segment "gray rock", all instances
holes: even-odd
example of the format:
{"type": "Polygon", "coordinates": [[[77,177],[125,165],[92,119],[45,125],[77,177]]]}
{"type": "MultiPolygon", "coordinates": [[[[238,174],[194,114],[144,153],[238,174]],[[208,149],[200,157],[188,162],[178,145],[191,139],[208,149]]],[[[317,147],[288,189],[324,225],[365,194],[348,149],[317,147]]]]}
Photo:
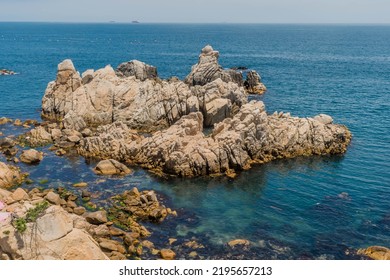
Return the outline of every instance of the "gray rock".
{"type": "Polygon", "coordinates": [[[123,63],[118,66],[116,72],[119,76],[123,77],[127,77],[134,76],[138,79],[142,81],[144,81],[147,79],[154,79],[158,77],[157,72],[157,68],[153,66],[151,66],[137,60],[131,60],[133,61],[125,62],[123,63]]]}

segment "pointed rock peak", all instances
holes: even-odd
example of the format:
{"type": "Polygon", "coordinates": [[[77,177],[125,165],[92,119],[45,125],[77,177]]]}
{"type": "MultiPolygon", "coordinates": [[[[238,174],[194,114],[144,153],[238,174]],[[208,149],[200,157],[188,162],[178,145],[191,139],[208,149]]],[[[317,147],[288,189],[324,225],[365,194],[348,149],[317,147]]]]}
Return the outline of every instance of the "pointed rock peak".
{"type": "Polygon", "coordinates": [[[58,71],[76,71],[74,66],[72,60],[68,59],[65,59],[64,61],[59,64],[58,65],[58,71]]]}
{"type": "Polygon", "coordinates": [[[217,58],[219,57],[219,53],[218,51],[214,51],[213,47],[211,45],[207,45],[202,49],[200,57],[209,56],[215,56],[217,58]]]}

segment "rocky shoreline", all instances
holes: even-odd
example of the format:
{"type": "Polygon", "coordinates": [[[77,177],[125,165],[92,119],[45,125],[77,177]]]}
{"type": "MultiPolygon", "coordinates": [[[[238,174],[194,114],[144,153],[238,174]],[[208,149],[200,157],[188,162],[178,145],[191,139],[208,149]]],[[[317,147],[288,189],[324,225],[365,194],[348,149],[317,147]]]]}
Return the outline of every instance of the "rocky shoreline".
{"type": "MultiPolygon", "coordinates": [[[[138,61],[125,62],[114,69],[110,66],[97,70],[87,70],[81,76],[69,59],[59,64],[56,80],[49,83],[42,100],[42,117],[45,122],[12,120],[0,117],[0,125],[12,124],[29,130],[17,137],[0,137],[0,151],[8,161],[16,165],[0,163],[0,204],[1,208],[0,253],[2,259],[116,259],[141,258],[146,249],[150,254],[166,259],[175,259],[175,253],[169,248],[157,248],[147,239],[151,233],[140,222],[161,223],[168,216],[176,217],[176,212],[162,205],[156,193],[151,190],[141,192],[134,188],[110,199],[110,208],[96,209],[88,200],[88,192],[71,193],[64,188],[52,189],[33,188],[29,190],[20,188],[13,191],[4,190],[28,180],[27,174],[23,174],[17,166],[21,162],[28,164],[39,164],[45,155],[33,148],[47,146],[59,157],[75,153],[86,158],[100,159],[92,171],[102,176],[125,176],[132,173],[131,166],[138,165],[160,176],[190,177],[224,175],[233,178],[241,171],[249,169],[254,164],[264,163],[277,159],[316,155],[339,154],[345,153],[352,136],[347,127],[333,123],[332,117],[322,114],[313,117],[299,118],[283,112],[267,113],[263,102],[257,101],[248,102],[248,94],[262,94],[267,90],[256,71],[248,71],[245,78],[239,70],[225,69],[218,63],[219,53],[207,45],[200,54],[198,63],[192,67],[190,74],[182,81],[174,77],[164,81],[158,77],[157,68],[138,61]],[[80,243],[80,249],[70,245],[75,242],[80,243]],[[205,133],[207,127],[212,133],[205,133]]],[[[227,247],[249,247],[249,241],[239,239],[228,242],[227,247]]],[[[189,248],[202,247],[195,240],[189,248]]],[[[82,183],[73,186],[80,188],[86,187],[82,183]]]]}

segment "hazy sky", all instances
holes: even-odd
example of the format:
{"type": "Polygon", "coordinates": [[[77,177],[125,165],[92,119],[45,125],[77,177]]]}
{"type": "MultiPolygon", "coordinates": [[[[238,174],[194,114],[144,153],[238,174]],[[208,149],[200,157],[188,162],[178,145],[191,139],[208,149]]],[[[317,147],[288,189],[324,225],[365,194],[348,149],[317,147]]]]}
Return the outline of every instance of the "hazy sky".
{"type": "Polygon", "coordinates": [[[203,22],[207,23],[216,22],[251,23],[390,23],[390,0],[0,0],[0,21],[55,21],[78,22],[105,22],[109,21],[128,22],[134,20],[145,22],[203,22]]]}

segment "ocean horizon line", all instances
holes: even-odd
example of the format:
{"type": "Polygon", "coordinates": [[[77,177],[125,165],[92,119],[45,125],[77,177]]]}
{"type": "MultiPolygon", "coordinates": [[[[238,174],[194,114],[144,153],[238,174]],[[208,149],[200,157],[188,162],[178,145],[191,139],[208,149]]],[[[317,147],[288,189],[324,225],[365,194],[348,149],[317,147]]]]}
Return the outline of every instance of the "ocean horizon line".
{"type": "Polygon", "coordinates": [[[390,25],[390,23],[358,23],[360,22],[352,23],[326,22],[263,22],[163,22],[123,21],[114,21],[116,20],[108,21],[10,21],[6,20],[4,21],[0,20],[0,23],[18,23],[47,24],[111,24],[136,25],[140,24],[157,25],[168,25],[172,24],[181,25],[314,25],[319,26],[323,25],[338,26],[386,26],[390,25]]]}

